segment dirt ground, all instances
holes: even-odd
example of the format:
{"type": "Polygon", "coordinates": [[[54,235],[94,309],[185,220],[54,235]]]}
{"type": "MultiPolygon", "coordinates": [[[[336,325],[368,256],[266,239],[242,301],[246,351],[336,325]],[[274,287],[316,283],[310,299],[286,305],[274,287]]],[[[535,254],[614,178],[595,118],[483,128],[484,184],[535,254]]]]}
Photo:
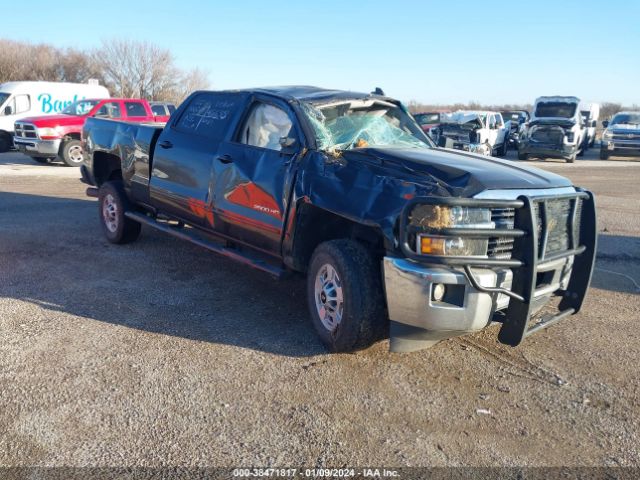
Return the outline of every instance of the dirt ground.
{"type": "Polygon", "coordinates": [[[497,327],[472,336],[442,342],[430,350],[407,354],[389,354],[387,341],[357,354],[327,355],[317,339],[307,313],[302,280],[293,278],[282,282],[145,227],[139,242],[124,247],[108,244],[100,231],[96,201],[86,197],[76,169],[52,165],[37,165],[18,153],[0,154],[0,466],[350,466],[379,465],[402,466],[640,466],[640,163],[626,160],[598,161],[594,151],[574,164],[526,162],[564,175],[597,194],[600,240],[594,283],[583,311],[531,337],[516,349],[497,343],[497,327]]]}

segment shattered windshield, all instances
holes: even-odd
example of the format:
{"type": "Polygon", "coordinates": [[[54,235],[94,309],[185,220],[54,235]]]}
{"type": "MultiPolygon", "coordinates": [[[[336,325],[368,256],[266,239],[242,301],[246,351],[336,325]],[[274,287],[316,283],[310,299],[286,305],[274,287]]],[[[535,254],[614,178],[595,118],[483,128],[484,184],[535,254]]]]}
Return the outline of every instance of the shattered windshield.
{"type": "Polygon", "coordinates": [[[573,118],[576,111],[577,106],[575,103],[559,102],[544,102],[539,104],[536,106],[535,117],[561,118],[573,118]]]}
{"type": "Polygon", "coordinates": [[[640,113],[627,113],[623,114],[616,114],[611,121],[611,125],[640,125],[640,113]]]}
{"type": "Polygon", "coordinates": [[[100,100],[80,100],[82,101],[77,101],[67,106],[61,113],[69,115],[82,116],[88,114],[91,110],[100,100]]]}
{"type": "Polygon", "coordinates": [[[403,110],[397,105],[379,100],[359,100],[343,101],[333,104],[315,106],[305,103],[301,105],[313,128],[319,149],[332,151],[371,147],[402,147],[427,148],[431,146],[428,139],[410,115],[403,110]]]}

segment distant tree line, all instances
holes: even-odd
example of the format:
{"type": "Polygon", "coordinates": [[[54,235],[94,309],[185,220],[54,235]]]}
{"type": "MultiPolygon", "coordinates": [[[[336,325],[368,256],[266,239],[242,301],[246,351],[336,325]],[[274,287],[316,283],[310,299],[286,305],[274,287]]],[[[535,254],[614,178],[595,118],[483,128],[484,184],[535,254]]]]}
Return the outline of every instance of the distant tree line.
{"type": "Polygon", "coordinates": [[[0,38],[0,83],[11,81],[57,81],[85,83],[90,79],[95,79],[108,88],[112,96],[145,98],[149,100],[170,101],[178,104],[194,90],[209,88],[210,84],[206,72],[198,68],[186,71],[177,67],[171,52],[149,42],[115,39],[103,42],[100,48],[89,50],[80,50],[72,48],[61,49],[48,44],[35,44],[0,38]]]}

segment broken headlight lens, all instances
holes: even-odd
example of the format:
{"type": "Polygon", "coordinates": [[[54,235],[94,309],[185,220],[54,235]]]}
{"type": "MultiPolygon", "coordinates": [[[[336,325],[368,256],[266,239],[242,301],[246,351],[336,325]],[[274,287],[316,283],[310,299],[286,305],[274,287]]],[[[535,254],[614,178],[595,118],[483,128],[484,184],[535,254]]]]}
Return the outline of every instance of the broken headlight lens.
{"type": "Polygon", "coordinates": [[[447,236],[437,233],[442,229],[469,228],[495,228],[495,224],[491,220],[491,209],[457,206],[423,205],[418,205],[413,210],[410,217],[410,224],[425,230],[424,234],[420,232],[416,237],[416,249],[418,254],[445,256],[487,256],[488,239],[478,239],[465,237],[447,236]]]}
{"type": "Polygon", "coordinates": [[[411,211],[410,222],[411,225],[428,229],[454,228],[458,227],[469,228],[495,228],[491,220],[491,209],[460,206],[422,205],[418,205],[411,211]]]}

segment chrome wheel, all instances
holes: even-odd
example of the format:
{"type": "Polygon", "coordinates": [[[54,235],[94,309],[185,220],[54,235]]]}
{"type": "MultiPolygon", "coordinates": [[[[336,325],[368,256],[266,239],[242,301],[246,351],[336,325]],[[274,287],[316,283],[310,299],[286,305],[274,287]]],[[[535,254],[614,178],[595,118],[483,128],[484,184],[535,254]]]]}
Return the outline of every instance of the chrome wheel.
{"type": "Polygon", "coordinates": [[[114,197],[111,193],[109,193],[103,197],[102,214],[104,223],[107,228],[111,233],[115,233],[118,227],[118,205],[114,197]]]}
{"type": "Polygon", "coordinates": [[[342,319],[343,313],[343,293],[341,281],[334,267],[329,264],[324,264],[318,271],[315,281],[315,302],[318,315],[323,325],[328,331],[333,332],[336,330],[342,319]]]}
{"type": "Polygon", "coordinates": [[[68,153],[68,157],[71,162],[75,164],[82,163],[83,161],[83,152],[81,146],[77,145],[74,145],[69,148],[68,153]]]}

